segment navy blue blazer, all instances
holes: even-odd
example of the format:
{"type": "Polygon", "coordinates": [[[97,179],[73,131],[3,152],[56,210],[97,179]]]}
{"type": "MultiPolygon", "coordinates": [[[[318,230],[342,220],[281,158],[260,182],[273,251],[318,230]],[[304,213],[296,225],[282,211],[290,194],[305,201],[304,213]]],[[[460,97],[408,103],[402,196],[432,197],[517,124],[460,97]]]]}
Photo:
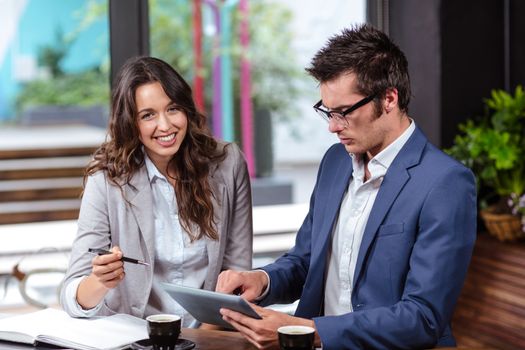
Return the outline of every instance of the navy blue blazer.
{"type": "Polygon", "coordinates": [[[367,223],[358,256],[351,299],[354,311],[343,315],[323,316],[324,285],[328,251],[341,203],[351,178],[352,170],[351,158],[342,144],[333,145],[326,153],[320,165],[315,187],[311,197],[309,211],[297,235],[294,247],[275,262],[262,268],[270,275],[270,291],[261,304],[286,303],[301,298],[295,316],[313,319],[325,349],[347,349],[370,348],[386,349],[405,348],[416,349],[456,345],[449,324],[466,275],[476,235],[476,189],[474,176],[471,171],[430,144],[418,127],[395,158],[384,177],[367,223]]]}

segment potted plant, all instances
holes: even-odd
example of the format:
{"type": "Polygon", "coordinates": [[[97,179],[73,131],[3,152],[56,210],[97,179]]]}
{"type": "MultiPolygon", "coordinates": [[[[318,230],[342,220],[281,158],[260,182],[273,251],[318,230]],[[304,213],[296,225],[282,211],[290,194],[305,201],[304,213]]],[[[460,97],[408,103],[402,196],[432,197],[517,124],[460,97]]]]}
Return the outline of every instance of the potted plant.
{"type": "Polygon", "coordinates": [[[55,32],[55,43],[43,46],[39,49],[38,56],[39,66],[46,74],[36,79],[23,84],[15,102],[19,122],[23,125],[51,125],[64,123],[73,124],[84,124],[106,128],[108,113],[107,109],[110,94],[108,79],[108,72],[101,66],[73,73],[63,70],[63,62],[67,55],[74,39],[67,39],[60,28],[55,32]]]}
{"type": "Polygon", "coordinates": [[[502,240],[514,240],[525,236],[525,96],[522,86],[517,86],[513,95],[501,90],[492,90],[490,98],[485,100],[486,113],[483,117],[475,120],[469,120],[459,125],[460,134],[456,136],[453,147],[446,151],[472,169],[477,178],[480,202],[480,214],[489,232],[502,240]]]}

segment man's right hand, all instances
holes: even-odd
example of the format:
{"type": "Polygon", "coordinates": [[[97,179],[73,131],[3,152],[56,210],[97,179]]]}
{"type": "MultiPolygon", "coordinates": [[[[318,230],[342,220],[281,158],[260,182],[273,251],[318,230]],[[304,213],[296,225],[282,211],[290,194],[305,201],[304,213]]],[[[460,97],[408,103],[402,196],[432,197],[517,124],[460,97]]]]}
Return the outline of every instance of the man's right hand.
{"type": "Polygon", "coordinates": [[[266,273],[262,271],[241,271],[227,270],[220,273],[216,287],[216,291],[224,293],[232,294],[235,292],[248,301],[253,301],[262,294],[268,285],[269,282],[266,273]]]}

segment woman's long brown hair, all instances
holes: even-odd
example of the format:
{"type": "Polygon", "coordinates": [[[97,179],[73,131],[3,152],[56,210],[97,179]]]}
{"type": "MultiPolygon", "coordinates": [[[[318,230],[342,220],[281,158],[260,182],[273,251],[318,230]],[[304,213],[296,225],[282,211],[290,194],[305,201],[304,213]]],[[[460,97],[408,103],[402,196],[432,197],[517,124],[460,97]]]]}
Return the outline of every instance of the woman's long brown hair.
{"type": "Polygon", "coordinates": [[[197,111],[190,87],[180,75],[167,63],[159,59],[151,57],[136,57],[128,60],[119,71],[113,92],[108,134],[108,140],[97,149],[91,162],[86,170],[84,179],[98,171],[105,171],[110,182],[120,187],[123,194],[122,186],[129,185],[132,177],[144,164],[144,155],[139,137],[135,96],[136,89],[143,84],[157,82],[161,84],[167,96],[186,113],[188,121],[187,133],[180,148],[168,164],[169,174],[175,174],[175,191],[182,225],[193,241],[204,236],[214,239],[219,239],[214,220],[214,211],[212,203],[213,194],[208,179],[211,166],[224,159],[226,150],[218,146],[217,141],[212,137],[206,123],[206,117],[197,111]],[[191,229],[197,225],[198,233],[191,229]]]}

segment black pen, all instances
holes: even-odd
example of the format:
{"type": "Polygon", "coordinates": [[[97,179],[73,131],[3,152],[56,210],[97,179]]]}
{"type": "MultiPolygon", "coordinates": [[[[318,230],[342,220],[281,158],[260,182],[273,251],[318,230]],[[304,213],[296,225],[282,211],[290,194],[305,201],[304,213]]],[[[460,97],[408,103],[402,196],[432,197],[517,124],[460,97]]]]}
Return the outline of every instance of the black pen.
{"type": "MultiPolygon", "coordinates": [[[[142,265],[149,266],[149,263],[139,260],[123,256],[121,259],[121,260],[125,262],[129,262],[134,264],[138,264],[142,265]]],[[[90,248],[88,250],[89,253],[100,255],[112,254],[113,252],[106,250],[102,249],[98,249],[90,248]]]]}

